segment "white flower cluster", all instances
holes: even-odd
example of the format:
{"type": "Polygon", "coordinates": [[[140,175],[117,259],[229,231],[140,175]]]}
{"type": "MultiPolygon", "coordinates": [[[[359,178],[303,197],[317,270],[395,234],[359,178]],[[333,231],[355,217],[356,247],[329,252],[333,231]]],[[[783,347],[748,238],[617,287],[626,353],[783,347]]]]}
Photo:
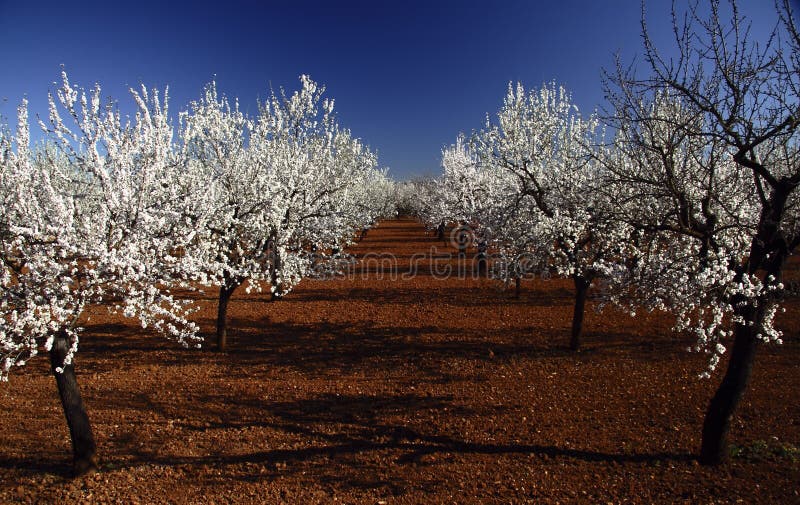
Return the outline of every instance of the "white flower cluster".
{"type": "Polygon", "coordinates": [[[429,198],[426,209],[438,209],[424,218],[443,221],[464,221],[504,259],[502,267],[507,279],[537,271],[590,280],[611,273],[631,232],[630,226],[610,218],[609,208],[615,205],[613,195],[605,185],[602,167],[597,161],[594,140],[600,133],[596,117],[582,119],[565,90],[552,84],[530,93],[519,84],[510,86],[496,123],[487,122],[486,127],[473,135],[469,142],[462,138],[443,152],[442,162],[444,173],[429,198]]]}
{"type": "MultiPolygon", "coordinates": [[[[524,259],[525,265],[576,279],[576,287],[601,279],[601,307],[608,302],[626,307],[633,316],[638,308],[667,311],[676,316],[675,330],[692,332],[698,339],[692,349],[709,353],[707,376],[718,364],[737,328],[751,328],[756,339],[780,343],[782,333],[773,325],[784,287],[780,280],[781,266],[798,242],[800,214],[797,191],[789,192],[786,202],[774,202],[781,194],[772,192],[747,165],[735,159],[736,150],[719,135],[708,134],[707,115],[663,90],[631,98],[633,110],[619,116],[612,141],[608,143],[594,116],[582,120],[564,89],[551,84],[529,94],[518,84],[510,87],[495,124],[490,121],[467,142],[462,137],[442,154],[443,177],[421,187],[418,214],[432,226],[440,222],[465,222],[504,257],[524,259]],[[780,208],[780,222],[771,223],[768,213],[780,208]]],[[[790,135],[763,142],[750,153],[753,165],[770,167],[774,177],[797,178],[798,143],[790,135]]],[[[519,275],[525,268],[504,264],[506,276],[519,275]]]]}
{"type": "Polygon", "coordinates": [[[322,100],[324,88],[302,75],[302,89],[290,96],[273,94],[254,120],[247,118],[224,98],[219,98],[214,83],[207,87],[203,99],[195,103],[184,117],[184,143],[187,147],[190,167],[205,175],[214,193],[210,206],[214,209],[208,223],[209,239],[204,242],[209,263],[217,282],[239,284],[250,279],[250,287],[259,288],[258,281],[268,281],[272,292],[285,294],[307,274],[313,257],[319,258],[350,243],[359,231],[391,211],[387,207],[391,201],[391,182],[383,171],[378,170],[376,156],[348,131],[340,128],[333,114],[333,101],[322,100]]]}
{"type": "Polygon", "coordinates": [[[192,304],[175,296],[175,288],[189,289],[200,284],[222,284],[228,279],[272,280],[274,290],[288,291],[309,269],[309,248],[325,251],[346,245],[359,231],[390,211],[391,181],[376,166],[376,156],[334,121],[332,101],[320,102],[323,89],[304,75],[301,90],[291,96],[273,96],[254,120],[246,117],[217,94],[215,84],[208,85],[201,99],[179,114],[179,127],[174,128],[168,111],[168,94],[144,88],[130,91],[136,107],[133,118],[124,118],[114,103],[103,104],[99,85],[87,91],[73,85],[63,72],[61,85],[49,99],[49,122],[39,121],[47,136],[42,144],[31,149],[26,101],[19,108],[15,135],[6,127],[0,129],[0,247],[0,380],[6,380],[12,367],[23,365],[42,348],[49,350],[56,335],[66,335],[70,345],[64,365],[69,364],[78,348],[79,321],[88,304],[106,301],[126,316],[138,318],[144,328],[153,328],[184,345],[200,346],[196,325],[190,319],[192,304]]]}
{"type": "MultiPolygon", "coordinates": [[[[777,276],[788,256],[784,250],[776,261],[771,261],[765,238],[788,246],[798,235],[796,205],[787,205],[779,228],[772,231],[773,237],[758,235],[765,230],[764,214],[771,197],[751,169],[734,160],[734,151],[717,137],[703,134],[710,129],[705,123],[707,117],[668,92],[660,90],[635,102],[636,111],[620,115],[617,134],[606,158],[610,180],[619,190],[618,218],[636,227],[640,234],[629,250],[629,270],[618,280],[629,289],[620,291],[634,295],[627,303],[670,312],[676,316],[675,330],[693,332],[698,339],[692,349],[709,355],[708,369],[701,375],[707,377],[715,369],[727,347],[724,342],[735,336],[736,331],[752,332],[754,337],[767,342],[781,343],[781,332],[773,325],[784,287],[777,276]]],[[[789,151],[798,152],[791,138],[763,143],[753,154],[760,163],[782,173],[789,151]]]]}

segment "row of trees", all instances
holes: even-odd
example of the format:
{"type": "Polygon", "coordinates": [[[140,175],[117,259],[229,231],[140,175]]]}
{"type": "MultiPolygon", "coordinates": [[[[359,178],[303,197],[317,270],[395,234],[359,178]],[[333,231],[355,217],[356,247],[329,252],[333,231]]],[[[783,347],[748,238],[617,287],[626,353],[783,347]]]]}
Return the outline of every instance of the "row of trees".
{"type": "Polygon", "coordinates": [[[45,141],[31,148],[27,103],[20,104],[15,135],[5,126],[0,131],[0,312],[0,379],[6,380],[13,367],[23,365],[43,348],[48,351],[73,442],[75,470],[80,473],[94,466],[95,444],[71,363],[78,347],[81,320],[89,304],[111,301],[115,309],[190,347],[201,345],[197,325],[189,319],[192,303],[175,295],[176,289],[194,289],[201,285],[219,285],[218,350],[226,347],[226,308],[234,290],[249,280],[248,287],[260,290],[263,280],[278,298],[391,209],[391,182],[377,166],[376,156],[336,122],[332,101],[322,99],[324,89],[303,75],[299,92],[272,94],[254,119],[246,116],[209,83],[200,99],[178,114],[178,125],[172,124],[166,91],[130,90],[136,109],[133,118],[123,117],[115,103],[103,103],[99,85],[87,91],[73,85],[63,72],[61,85],[49,98],[49,119],[40,122],[45,141]]]}
{"type": "MultiPolygon", "coordinates": [[[[676,58],[663,59],[643,28],[648,76],[641,77],[622,65],[606,75],[605,90],[612,107],[601,119],[595,114],[583,118],[565,90],[552,83],[529,93],[521,85],[511,86],[497,117],[467,139],[461,138],[443,152],[444,175],[432,183],[416,185],[425,198],[415,211],[433,226],[454,221],[468,223],[479,240],[488,242],[507,259],[520,258],[574,279],[575,305],[570,347],[578,349],[587,293],[595,279],[603,279],[603,298],[634,311],[641,308],[665,310],[676,316],[675,330],[692,332],[697,338],[695,349],[709,354],[708,377],[733,341],[731,354],[723,380],[709,406],[704,425],[700,460],[713,465],[726,458],[725,442],[733,412],[747,385],[759,342],[780,342],[782,334],[773,324],[785,293],[781,275],[787,260],[800,244],[800,51],[800,40],[788,0],[779,4],[777,26],[768,40],[751,41],[749,25],[732,2],[729,9],[713,0],[707,17],[691,7],[684,18],[673,17],[678,52],[676,58]]],[[[509,275],[524,274],[520,264],[509,275]]]]}
{"type": "Polygon", "coordinates": [[[224,98],[220,98],[213,83],[206,88],[203,98],[191,105],[190,112],[182,117],[186,130],[183,142],[194,167],[202,179],[217,181],[216,195],[211,205],[213,218],[206,227],[207,234],[197,241],[199,252],[213,268],[214,280],[220,285],[217,336],[218,349],[226,348],[226,311],[229,299],[237,288],[248,281],[251,288],[260,289],[261,282],[267,283],[274,300],[286,294],[303,278],[351,242],[358,232],[393,212],[392,183],[383,171],[377,170],[377,157],[348,131],[340,128],[333,113],[333,101],[321,99],[324,89],[303,75],[301,90],[291,96],[273,95],[254,120],[247,118],[224,98]]]}

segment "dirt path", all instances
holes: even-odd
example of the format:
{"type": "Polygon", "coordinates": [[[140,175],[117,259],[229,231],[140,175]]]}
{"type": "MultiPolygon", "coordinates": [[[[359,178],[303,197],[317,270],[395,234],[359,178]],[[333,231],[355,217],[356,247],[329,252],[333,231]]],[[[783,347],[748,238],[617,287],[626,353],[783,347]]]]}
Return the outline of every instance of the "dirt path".
{"type": "MultiPolygon", "coordinates": [[[[0,503],[104,502],[109,503],[374,503],[712,502],[798,503],[800,429],[798,304],[795,299],[781,321],[788,335],[784,347],[764,347],[732,433],[739,455],[724,469],[699,468],[690,455],[698,448],[703,410],[719,378],[698,380],[705,358],[685,352],[688,341],[669,333],[669,320],[652,314],[633,319],[615,312],[586,314],[586,350],[576,355],[566,349],[571,312],[570,283],[559,280],[528,280],[518,301],[492,281],[443,275],[448,265],[456,273],[455,252],[411,220],[386,221],[350,251],[360,261],[344,279],[305,281],[282,302],[268,303],[264,294],[237,292],[230,305],[230,352],[183,350],[98,307],[84,335],[76,367],[100,447],[101,471],[71,482],[64,477],[69,463],[68,435],[44,357],[13,374],[10,383],[0,386],[0,503]]],[[[211,339],[216,304],[209,296],[196,318],[211,339]]]]}

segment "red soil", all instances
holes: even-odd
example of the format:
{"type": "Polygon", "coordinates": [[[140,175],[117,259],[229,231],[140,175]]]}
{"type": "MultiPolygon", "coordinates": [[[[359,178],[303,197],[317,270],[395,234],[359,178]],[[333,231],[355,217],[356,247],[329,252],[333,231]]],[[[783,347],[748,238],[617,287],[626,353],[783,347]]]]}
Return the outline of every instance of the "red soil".
{"type": "Polygon", "coordinates": [[[97,306],[83,336],[75,366],[99,445],[100,471],[74,480],[68,477],[71,453],[68,434],[46,358],[36,359],[0,387],[0,503],[501,503],[800,502],[799,301],[795,296],[779,319],[786,343],[760,348],[752,382],[736,414],[730,439],[736,456],[722,468],[703,468],[695,462],[704,410],[726,364],[709,380],[698,379],[706,357],[685,351],[691,339],[671,333],[668,316],[643,313],[634,318],[612,310],[587,313],[584,351],[576,354],[567,350],[572,305],[570,281],[526,280],[519,301],[490,280],[432,277],[429,259],[411,258],[416,253],[454,253],[410,220],[385,221],[351,252],[357,256],[384,251],[399,257],[396,277],[390,268],[367,268],[369,275],[330,281],[305,281],[282,301],[268,304],[266,295],[237,291],[230,305],[229,353],[214,353],[215,289],[199,301],[202,310],[196,316],[209,340],[203,350],[184,350],[97,306]],[[413,278],[401,278],[411,261],[419,261],[420,273],[413,278]]]}

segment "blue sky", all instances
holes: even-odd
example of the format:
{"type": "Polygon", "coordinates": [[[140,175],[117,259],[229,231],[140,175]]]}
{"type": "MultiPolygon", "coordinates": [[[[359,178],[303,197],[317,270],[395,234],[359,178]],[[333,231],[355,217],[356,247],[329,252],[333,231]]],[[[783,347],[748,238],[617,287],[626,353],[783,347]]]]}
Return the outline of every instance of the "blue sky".
{"type": "MultiPolygon", "coordinates": [[[[551,80],[566,86],[584,113],[602,105],[601,69],[612,67],[616,51],[629,63],[641,50],[639,0],[478,1],[376,1],[263,2],[231,0],[219,3],[166,1],[108,2],[20,1],[0,0],[0,114],[13,119],[15,108],[24,95],[29,99],[32,113],[46,113],[46,93],[59,78],[62,63],[73,81],[87,87],[99,81],[104,93],[129,104],[127,88],[141,83],[162,88],[169,84],[173,113],[200,95],[203,85],[214,78],[225,95],[238,97],[242,109],[254,114],[258,98],[265,98],[272,88],[297,89],[299,74],[307,74],[327,86],[327,96],[335,98],[339,121],[379,152],[380,161],[396,179],[438,173],[441,148],[454,141],[458,133],[481,127],[486,114],[498,110],[509,81],[520,81],[531,89],[551,80]]],[[[670,0],[646,0],[647,20],[660,47],[671,48],[669,36],[670,0]]],[[[764,32],[775,19],[771,0],[740,0],[740,10],[754,21],[756,32],[764,32]]]]}

